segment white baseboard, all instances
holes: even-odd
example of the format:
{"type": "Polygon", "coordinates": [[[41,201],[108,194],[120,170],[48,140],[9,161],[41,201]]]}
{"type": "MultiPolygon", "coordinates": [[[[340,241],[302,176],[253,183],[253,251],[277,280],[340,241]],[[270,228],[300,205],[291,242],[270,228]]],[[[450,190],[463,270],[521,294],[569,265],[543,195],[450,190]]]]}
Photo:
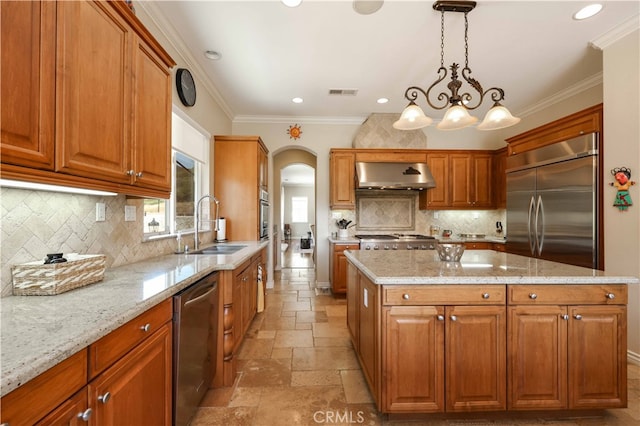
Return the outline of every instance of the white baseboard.
{"type": "Polygon", "coordinates": [[[631,351],[627,351],[627,359],[628,363],[629,363],[640,366],[640,354],[631,351]]]}
{"type": "Polygon", "coordinates": [[[324,282],[316,281],[316,287],[319,288],[327,288],[331,287],[331,286],[330,282],[324,282]]]}

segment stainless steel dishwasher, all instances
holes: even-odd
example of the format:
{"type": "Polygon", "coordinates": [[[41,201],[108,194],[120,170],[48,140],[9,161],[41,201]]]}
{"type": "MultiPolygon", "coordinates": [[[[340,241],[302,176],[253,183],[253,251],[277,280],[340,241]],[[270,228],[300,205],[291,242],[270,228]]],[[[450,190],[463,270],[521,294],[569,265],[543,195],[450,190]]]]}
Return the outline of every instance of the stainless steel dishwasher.
{"type": "Polygon", "coordinates": [[[219,294],[218,285],[218,273],[213,273],[191,285],[174,296],[173,361],[173,424],[177,426],[188,425],[204,395],[207,391],[214,375],[216,366],[215,357],[216,353],[218,305],[219,294]]]}

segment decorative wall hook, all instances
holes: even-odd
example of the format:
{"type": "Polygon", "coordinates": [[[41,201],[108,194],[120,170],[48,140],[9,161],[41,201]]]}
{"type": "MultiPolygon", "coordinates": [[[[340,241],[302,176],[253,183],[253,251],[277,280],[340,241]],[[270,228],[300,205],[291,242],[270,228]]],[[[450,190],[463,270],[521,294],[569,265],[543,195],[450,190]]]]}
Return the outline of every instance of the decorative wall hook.
{"type": "Polygon", "coordinates": [[[637,182],[631,180],[631,170],[626,167],[617,167],[611,170],[611,172],[616,181],[609,184],[617,189],[616,197],[613,206],[616,207],[621,211],[626,211],[632,204],[632,200],[629,193],[629,188],[637,182]]]}

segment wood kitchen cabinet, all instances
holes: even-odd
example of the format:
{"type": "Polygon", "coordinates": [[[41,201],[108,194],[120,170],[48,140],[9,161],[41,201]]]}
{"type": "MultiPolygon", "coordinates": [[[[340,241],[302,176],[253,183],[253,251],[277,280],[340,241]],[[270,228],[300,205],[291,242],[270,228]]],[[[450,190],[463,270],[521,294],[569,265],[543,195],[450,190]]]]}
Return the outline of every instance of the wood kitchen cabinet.
{"type": "Polygon", "coordinates": [[[571,285],[567,286],[509,286],[509,300],[514,305],[509,307],[509,355],[508,376],[510,393],[509,409],[519,410],[546,409],[593,409],[627,407],[626,320],[627,288],[622,285],[583,286],[571,285]]]}
{"type": "Polygon", "coordinates": [[[52,36],[55,32],[56,16],[56,4],[52,2],[37,2],[1,1],[0,6],[1,49],[0,69],[2,69],[1,82],[1,156],[3,164],[11,164],[45,170],[54,170],[55,74],[55,59],[56,39],[52,36]]]}
{"type": "Polygon", "coordinates": [[[347,291],[347,268],[348,262],[344,254],[344,250],[359,250],[359,244],[353,243],[331,243],[330,272],[332,291],[333,294],[345,294],[347,291]]]}
{"type": "Polygon", "coordinates": [[[172,299],[169,298],[142,314],[3,397],[2,403],[1,421],[12,425],[29,424],[83,424],[87,421],[95,425],[140,424],[172,425],[172,299]]]}
{"type": "Polygon", "coordinates": [[[506,199],[507,195],[506,182],[506,170],[507,148],[502,148],[502,149],[495,151],[493,155],[493,183],[494,189],[493,191],[495,208],[500,209],[506,209],[506,199]]]}
{"type": "Polygon", "coordinates": [[[380,341],[379,336],[380,329],[379,322],[380,315],[378,290],[380,288],[362,274],[359,279],[359,286],[358,327],[358,355],[360,359],[364,375],[371,389],[378,389],[378,382],[380,377],[379,366],[380,341]]]}
{"type": "Polygon", "coordinates": [[[449,170],[449,155],[442,152],[428,152],[426,158],[427,164],[435,180],[436,187],[420,192],[419,199],[420,209],[437,209],[450,207],[449,170]]]}
{"type": "Polygon", "coordinates": [[[446,290],[441,286],[420,287],[400,286],[383,286],[384,304],[383,313],[385,325],[382,329],[382,337],[386,348],[382,364],[384,379],[382,398],[384,412],[455,412],[504,410],[506,406],[506,322],[505,291],[504,286],[462,286],[446,290]]]}
{"type": "MultiPolygon", "coordinates": [[[[23,5],[3,5],[3,19],[20,18],[4,28],[15,28],[22,39],[16,46],[23,48],[8,59],[13,48],[6,45],[3,30],[2,119],[3,164],[3,177],[111,191],[134,195],[168,198],[171,188],[171,67],[176,64],[143,26],[124,2],[84,1],[26,2],[30,9],[23,5]],[[14,85],[25,91],[7,91],[9,96],[4,96],[4,88],[14,85]],[[29,72],[23,77],[16,77],[28,63],[29,72]]],[[[6,41],[12,42],[13,34],[6,41]]]]}
{"type": "Polygon", "coordinates": [[[468,241],[466,242],[465,243],[465,250],[489,250],[494,249],[492,243],[488,242],[481,241],[479,242],[468,241]]]}
{"type": "Polygon", "coordinates": [[[330,153],[330,209],[346,209],[355,210],[355,152],[352,150],[344,150],[332,149],[330,153]]]}
{"type": "Polygon", "coordinates": [[[226,237],[230,240],[239,241],[245,240],[252,241],[260,240],[260,189],[266,189],[268,178],[268,150],[259,136],[215,136],[214,147],[214,165],[213,169],[214,177],[214,194],[220,202],[220,216],[227,219],[226,237]]]}

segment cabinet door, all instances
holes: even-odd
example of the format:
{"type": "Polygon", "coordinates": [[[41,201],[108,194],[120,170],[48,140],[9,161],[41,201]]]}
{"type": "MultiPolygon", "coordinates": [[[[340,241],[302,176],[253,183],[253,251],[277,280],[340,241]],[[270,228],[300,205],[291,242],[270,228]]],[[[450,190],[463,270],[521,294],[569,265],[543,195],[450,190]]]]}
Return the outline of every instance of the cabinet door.
{"type": "Polygon", "coordinates": [[[95,423],[105,425],[172,425],[172,352],[171,323],[167,323],[160,329],[99,376],[88,385],[89,404],[92,409],[95,423]]]}
{"type": "Polygon", "coordinates": [[[134,51],[134,99],[133,106],[134,128],[133,141],[134,147],[132,168],[134,172],[133,178],[136,185],[170,191],[171,183],[171,75],[168,69],[156,54],[144,43],[140,39],[136,39],[134,51]]]}
{"type": "Polygon", "coordinates": [[[507,148],[499,149],[494,156],[493,178],[494,184],[494,199],[495,207],[499,209],[506,209],[506,170],[507,148]]]}
{"type": "Polygon", "coordinates": [[[347,269],[348,261],[344,254],[344,250],[358,250],[360,246],[355,244],[351,245],[343,245],[335,244],[332,256],[332,264],[333,268],[332,273],[332,292],[335,294],[345,294],[347,290],[347,269]]]}
{"type": "MultiPolygon", "coordinates": [[[[377,293],[377,286],[365,277],[360,274],[359,283],[360,283],[359,302],[359,328],[358,332],[360,353],[364,375],[372,390],[377,389],[377,383],[376,364],[378,355],[377,338],[378,322],[377,309],[378,302],[377,293]]],[[[375,391],[372,392],[376,400],[375,391]]]]}
{"type": "Polygon", "coordinates": [[[491,207],[494,205],[493,200],[493,192],[492,169],[493,159],[491,154],[474,154],[472,157],[472,176],[471,180],[472,184],[471,193],[471,203],[473,207],[482,208],[491,207]]]}
{"type": "Polygon", "coordinates": [[[358,320],[359,294],[358,289],[359,285],[358,280],[359,275],[357,269],[351,264],[347,262],[347,324],[356,353],[359,351],[358,344],[358,320]]]}
{"type": "Polygon", "coordinates": [[[509,402],[509,410],[564,409],[567,405],[567,332],[566,307],[549,305],[551,306],[518,306],[509,308],[508,334],[509,338],[508,346],[509,356],[508,374],[509,402]]]}
{"type": "Polygon", "coordinates": [[[467,208],[471,207],[472,197],[471,191],[472,189],[472,158],[470,154],[450,154],[450,158],[449,162],[450,168],[450,205],[453,207],[462,207],[467,208]]]}
{"type": "Polygon", "coordinates": [[[259,185],[261,189],[267,190],[268,184],[268,156],[267,152],[263,149],[261,145],[258,146],[259,150],[258,154],[259,158],[259,185]]]}
{"type": "Polygon", "coordinates": [[[245,304],[243,300],[243,287],[246,280],[246,275],[242,273],[234,277],[232,294],[233,292],[232,301],[233,299],[232,310],[234,342],[234,347],[238,347],[244,335],[243,322],[244,318],[243,313],[243,305],[245,304]]]}
{"type": "Polygon", "coordinates": [[[421,202],[420,208],[424,209],[448,207],[450,206],[449,194],[450,194],[449,183],[449,155],[442,153],[427,154],[427,163],[436,183],[436,187],[421,192],[420,196],[421,198],[426,197],[426,206],[421,202]]]}
{"type": "Polygon", "coordinates": [[[331,153],[330,164],[330,207],[334,209],[355,209],[355,154],[351,153],[331,153]]]}
{"type": "Polygon", "coordinates": [[[384,338],[383,386],[386,390],[383,400],[384,412],[444,412],[444,308],[429,306],[386,307],[383,312],[386,334],[384,338]]]}
{"type": "Polygon", "coordinates": [[[88,409],[88,401],[86,388],[84,388],[36,424],[36,426],[49,426],[53,425],[60,426],[81,426],[85,425],[90,421],[93,413],[91,409],[88,409]]]}
{"type": "Polygon", "coordinates": [[[56,6],[54,2],[39,2],[1,1],[0,5],[1,57],[0,61],[1,77],[0,117],[1,129],[1,162],[42,169],[52,170],[54,166],[55,71],[55,32],[56,6]]]}
{"type": "Polygon", "coordinates": [[[569,308],[568,353],[569,377],[569,408],[611,408],[627,406],[627,379],[626,306],[574,306],[569,308]]]}
{"type": "Polygon", "coordinates": [[[447,393],[446,398],[446,412],[462,411],[489,411],[506,409],[506,310],[505,306],[446,306],[445,356],[447,393]]]}
{"type": "Polygon", "coordinates": [[[131,179],[127,172],[130,159],[131,145],[131,64],[132,35],[126,22],[105,2],[81,1],[57,2],[58,9],[56,93],[56,170],[75,175],[128,184],[131,179]]]}

